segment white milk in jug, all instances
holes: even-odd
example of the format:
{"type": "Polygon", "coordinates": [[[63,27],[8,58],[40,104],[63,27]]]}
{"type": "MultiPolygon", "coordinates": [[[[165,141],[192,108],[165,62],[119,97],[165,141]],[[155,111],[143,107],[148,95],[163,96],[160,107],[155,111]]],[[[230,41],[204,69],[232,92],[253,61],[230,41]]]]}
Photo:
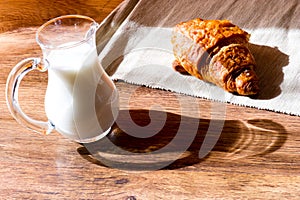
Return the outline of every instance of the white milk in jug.
{"type": "Polygon", "coordinates": [[[90,44],[84,43],[75,47],[52,50],[50,54],[45,56],[50,67],[48,69],[48,85],[45,100],[45,110],[48,118],[54,125],[56,130],[64,135],[77,141],[94,141],[106,135],[116,118],[118,113],[118,93],[113,83],[100,65],[95,48],[91,48],[90,44]]]}

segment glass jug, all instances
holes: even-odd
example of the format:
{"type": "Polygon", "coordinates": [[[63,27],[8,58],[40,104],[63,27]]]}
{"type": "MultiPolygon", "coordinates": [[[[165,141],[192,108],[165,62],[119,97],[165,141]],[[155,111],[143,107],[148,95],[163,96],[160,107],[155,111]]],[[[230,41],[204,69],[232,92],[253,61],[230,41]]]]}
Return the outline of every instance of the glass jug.
{"type": "Polygon", "coordinates": [[[99,63],[96,47],[95,35],[98,25],[94,20],[88,17],[79,15],[67,15],[55,18],[47,22],[38,29],[36,35],[36,40],[43,52],[43,58],[28,58],[20,62],[13,68],[8,77],[6,87],[6,98],[9,109],[13,117],[21,124],[37,132],[47,134],[54,130],[68,138],[81,143],[86,143],[96,141],[107,135],[118,114],[119,107],[118,92],[113,82],[99,63]],[[38,70],[42,72],[47,70],[48,74],[48,83],[45,98],[45,110],[48,121],[43,121],[35,120],[27,116],[22,110],[19,104],[18,95],[18,91],[21,80],[26,74],[33,70],[38,70]]]}

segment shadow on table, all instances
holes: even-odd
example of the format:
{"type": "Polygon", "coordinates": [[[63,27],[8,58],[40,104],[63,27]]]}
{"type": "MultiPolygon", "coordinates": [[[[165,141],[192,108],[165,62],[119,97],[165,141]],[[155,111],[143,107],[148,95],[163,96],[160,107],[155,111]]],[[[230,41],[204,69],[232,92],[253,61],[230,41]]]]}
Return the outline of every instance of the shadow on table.
{"type": "Polygon", "coordinates": [[[175,169],[193,165],[208,159],[213,152],[223,152],[224,157],[217,159],[237,159],[250,156],[259,156],[271,153],[279,149],[285,142],[288,135],[283,126],[270,120],[257,119],[246,121],[239,121],[227,120],[225,121],[205,119],[198,119],[160,111],[148,110],[122,110],[109,135],[103,139],[94,143],[86,144],[78,149],[79,154],[84,158],[93,163],[113,168],[128,170],[144,170],[175,169]],[[222,124],[221,129],[215,128],[211,125],[222,124]],[[162,116],[166,117],[162,124],[162,116]]]}

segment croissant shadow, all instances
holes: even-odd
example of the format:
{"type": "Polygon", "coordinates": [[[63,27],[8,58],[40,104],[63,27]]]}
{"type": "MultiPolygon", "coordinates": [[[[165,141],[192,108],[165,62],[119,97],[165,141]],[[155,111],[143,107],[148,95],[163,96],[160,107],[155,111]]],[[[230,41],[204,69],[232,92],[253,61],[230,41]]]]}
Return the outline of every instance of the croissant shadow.
{"type": "Polygon", "coordinates": [[[254,44],[250,42],[249,48],[253,55],[256,61],[257,66],[256,70],[259,80],[259,86],[260,90],[259,94],[254,99],[266,100],[274,98],[281,94],[281,90],[280,85],[283,81],[284,75],[282,69],[289,64],[289,56],[280,51],[278,48],[254,44]]]}
{"type": "Polygon", "coordinates": [[[199,164],[210,157],[215,152],[221,152],[225,155],[226,159],[237,159],[241,157],[254,156],[262,156],[278,150],[285,142],[287,138],[287,134],[283,126],[270,120],[250,120],[246,122],[235,120],[226,120],[221,133],[208,133],[209,125],[219,120],[209,119],[199,119],[178,115],[173,113],[151,110],[151,119],[149,116],[149,110],[124,110],[120,112],[119,117],[114,125],[110,134],[105,138],[99,141],[85,145],[77,149],[78,153],[85,159],[95,164],[108,167],[126,170],[141,170],[176,169],[199,164]],[[151,137],[143,137],[145,132],[150,132],[157,128],[151,129],[149,124],[155,125],[156,116],[166,114],[166,120],[164,124],[156,134],[151,137]],[[211,141],[215,141],[212,151],[207,153],[206,157],[199,157],[199,151],[206,141],[208,135],[211,141]],[[126,123],[131,120],[140,127],[144,128],[144,131],[134,133],[134,135],[126,130],[135,131],[130,127],[126,127],[126,123]],[[166,151],[160,151],[168,146],[172,146],[166,151]],[[130,120],[125,112],[130,112],[130,120]],[[181,142],[173,142],[175,137],[181,142]],[[185,129],[179,130],[183,124],[185,129]],[[196,124],[197,130],[188,127],[195,127],[196,124]],[[190,139],[191,143],[185,143],[190,139]],[[139,134],[141,137],[134,137],[139,134]]]}

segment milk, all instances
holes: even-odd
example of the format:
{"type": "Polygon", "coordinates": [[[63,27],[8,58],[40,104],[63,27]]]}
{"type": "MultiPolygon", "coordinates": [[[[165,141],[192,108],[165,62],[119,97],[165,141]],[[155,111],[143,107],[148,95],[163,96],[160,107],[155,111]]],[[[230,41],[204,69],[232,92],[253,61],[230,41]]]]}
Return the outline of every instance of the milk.
{"type": "Polygon", "coordinates": [[[54,124],[56,130],[67,137],[82,142],[94,141],[106,135],[117,116],[118,112],[118,93],[113,83],[101,67],[97,57],[96,48],[92,48],[87,42],[75,47],[52,50],[48,55],[44,56],[49,64],[48,73],[48,85],[45,100],[45,111],[50,122],[54,124]]]}

